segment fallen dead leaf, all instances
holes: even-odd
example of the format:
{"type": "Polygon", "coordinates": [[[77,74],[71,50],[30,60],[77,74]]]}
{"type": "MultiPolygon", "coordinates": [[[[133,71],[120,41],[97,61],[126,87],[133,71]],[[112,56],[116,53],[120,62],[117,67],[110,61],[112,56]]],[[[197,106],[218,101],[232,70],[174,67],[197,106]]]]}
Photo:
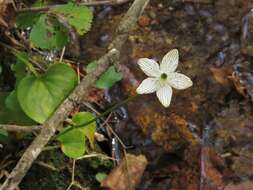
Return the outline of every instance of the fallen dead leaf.
{"type": "Polygon", "coordinates": [[[230,69],[222,68],[215,68],[214,67],[210,68],[210,69],[214,77],[217,82],[223,85],[228,85],[230,81],[229,81],[228,77],[231,76],[232,71],[230,69]]]}
{"type": "Polygon", "coordinates": [[[147,164],[147,160],[145,156],[143,155],[136,156],[131,154],[126,154],[126,156],[117,167],[112,170],[112,171],[105,180],[101,183],[101,187],[104,188],[111,190],[134,190],[137,186],[139,183],[147,164]]]}
{"type": "Polygon", "coordinates": [[[252,190],[253,188],[253,181],[246,181],[244,182],[243,182],[239,184],[228,184],[225,188],[224,190],[252,190]]]}
{"type": "Polygon", "coordinates": [[[235,87],[235,88],[239,94],[240,94],[245,97],[247,97],[246,90],[245,86],[242,84],[240,79],[237,73],[235,72],[234,71],[231,77],[229,77],[230,81],[231,79],[233,83],[235,87]]]}

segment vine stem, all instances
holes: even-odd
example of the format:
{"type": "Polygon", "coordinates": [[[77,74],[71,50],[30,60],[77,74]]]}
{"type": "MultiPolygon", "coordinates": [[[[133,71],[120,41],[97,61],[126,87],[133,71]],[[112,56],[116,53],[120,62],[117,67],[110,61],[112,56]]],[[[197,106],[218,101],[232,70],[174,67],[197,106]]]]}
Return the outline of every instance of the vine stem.
{"type": "Polygon", "coordinates": [[[63,135],[75,129],[81,128],[86,126],[105,116],[114,110],[126,104],[131,101],[132,101],[137,98],[141,96],[138,94],[139,95],[129,97],[126,99],[120,102],[109,108],[109,109],[102,113],[100,115],[89,121],[87,121],[81,124],[77,125],[73,123],[70,123],[71,127],[65,130],[61,133],[55,136],[55,138],[58,138],[63,135]]]}

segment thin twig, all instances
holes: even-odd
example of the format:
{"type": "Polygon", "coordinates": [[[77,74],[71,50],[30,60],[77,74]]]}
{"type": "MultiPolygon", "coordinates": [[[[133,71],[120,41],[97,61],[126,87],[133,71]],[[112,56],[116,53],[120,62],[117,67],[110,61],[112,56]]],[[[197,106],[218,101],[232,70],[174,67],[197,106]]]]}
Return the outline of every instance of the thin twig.
{"type": "Polygon", "coordinates": [[[71,183],[70,184],[66,190],[70,190],[72,186],[75,186],[79,188],[80,189],[87,189],[83,187],[82,187],[79,182],[78,183],[75,179],[75,171],[76,161],[88,158],[97,157],[101,157],[103,159],[112,159],[113,161],[113,158],[107,156],[100,153],[92,153],[94,154],[85,155],[76,159],[73,160],[72,171],[71,179],[71,183]]]}
{"type": "Polygon", "coordinates": [[[65,190],[70,190],[73,185],[74,185],[75,181],[75,161],[77,160],[73,159],[72,171],[71,178],[71,182],[67,189],[65,190]]]}
{"type": "MultiPolygon", "coordinates": [[[[130,1],[131,0],[104,0],[100,1],[94,1],[78,3],[78,5],[93,6],[110,5],[118,5],[126,3],[130,1]]],[[[61,5],[57,4],[58,5],[53,5],[42,7],[35,7],[23,8],[16,11],[19,12],[29,12],[27,11],[42,12],[47,11],[53,8],[56,8],[62,5],[61,3],[61,5]]]]}
{"type": "Polygon", "coordinates": [[[64,46],[62,50],[59,62],[62,62],[65,52],[66,48],[66,46],[64,46]]]}
{"type": "Polygon", "coordinates": [[[135,26],[139,17],[147,4],[150,0],[135,0],[128,11],[121,21],[117,30],[116,36],[111,45],[112,49],[98,60],[96,70],[88,74],[83,78],[81,82],[74,90],[70,95],[58,108],[50,118],[44,123],[39,135],[36,137],[32,143],[26,150],[17,164],[3,184],[0,189],[1,190],[14,190],[19,184],[43,149],[43,148],[49,141],[53,137],[55,133],[58,128],[68,116],[72,111],[74,107],[81,103],[83,99],[87,98],[94,84],[98,77],[104,73],[110,65],[114,63],[115,65],[119,66],[119,52],[128,38],[129,33],[135,26]]]}
{"type": "Polygon", "coordinates": [[[7,130],[5,131],[12,132],[20,132],[24,133],[39,132],[41,130],[42,126],[22,126],[14,125],[0,124],[0,129],[7,130]]]}
{"type": "Polygon", "coordinates": [[[129,186],[129,190],[134,190],[133,186],[131,182],[130,176],[129,173],[130,175],[129,170],[129,166],[128,162],[126,149],[123,148],[123,152],[125,157],[125,163],[126,169],[127,179],[129,186]]]}
{"type": "MultiPolygon", "coordinates": [[[[107,126],[107,130],[108,128],[112,134],[117,138],[122,146],[122,147],[127,148],[127,147],[119,137],[117,134],[108,123],[108,122],[110,119],[112,114],[110,113],[108,117],[107,117],[105,121],[102,117],[101,119],[103,122],[100,127],[103,127],[105,125],[107,126]]],[[[94,108],[88,103],[84,102],[86,103],[83,103],[84,105],[96,113],[96,114],[101,115],[101,113],[94,108]]]]}
{"type": "Polygon", "coordinates": [[[35,161],[34,163],[38,165],[46,168],[53,171],[59,171],[59,169],[58,169],[54,166],[49,164],[42,161],[35,161]]]}
{"type": "Polygon", "coordinates": [[[75,181],[76,182],[72,185],[80,189],[81,190],[90,190],[90,188],[88,187],[83,187],[79,182],[75,181]]]}
{"type": "Polygon", "coordinates": [[[80,72],[80,64],[81,63],[77,62],[77,70],[76,68],[77,72],[78,80],[78,85],[81,81],[80,72]]]}
{"type": "Polygon", "coordinates": [[[54,150],[60,148],[60,145],[54,145],[52,146],[45,146],[42,151],[49,151],[54,150]]]}
{"type": "Polygon", "coordinates": [[[76,159],[76,160],[80,160],[88,158],[99,157],[101,157],[101,159],[105,159],[116,160],[113,158],[100,153],[92,153],[94,154],[90,154],[82,156],[76,159]]]}

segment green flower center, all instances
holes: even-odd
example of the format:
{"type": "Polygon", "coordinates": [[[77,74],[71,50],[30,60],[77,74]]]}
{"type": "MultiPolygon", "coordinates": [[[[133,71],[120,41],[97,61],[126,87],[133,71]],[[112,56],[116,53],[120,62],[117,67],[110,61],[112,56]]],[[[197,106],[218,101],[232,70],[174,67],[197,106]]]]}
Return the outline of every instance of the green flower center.
{"type": "Polygon", "coordinates": [[[162,73],[160,77],[162,80],[166,80],[167,78],[167,74],[166,73],[162,73]]]}

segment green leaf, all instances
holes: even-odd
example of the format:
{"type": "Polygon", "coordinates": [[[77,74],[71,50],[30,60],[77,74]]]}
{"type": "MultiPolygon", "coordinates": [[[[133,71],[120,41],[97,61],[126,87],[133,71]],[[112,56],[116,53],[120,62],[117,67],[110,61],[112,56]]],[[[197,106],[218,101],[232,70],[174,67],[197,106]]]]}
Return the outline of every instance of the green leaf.
{"type": "Polygon", "coordinates": [[[15,55],[17,59],[17,63],[19,68],[15,68],[15,67],[12,69],[16,69],[20,75],[18,76],[16,76],[18,80],[22,79],[26,74],[26,67],[33,73],[37,74],[37,72],[35,68],[31,62],[29,60],[29,55],[27,53],[23,52],[15,52],[14,55],[15,55]],[[24,65],[21,65],[22,64],[24,65]]]}
{"type": "Polygon", "coordinates": [[[86,72],[89,73],[95,70],[97,66],[97,65],[96,61],[92,61],[94,62],[89,63],[86,68],[86,72]]]}
{"type": "Polygon", "coordinates": [[[31,65],[31,64],[28,60],[28,55],[26,53],[22,52],[23,53],[16,54],[17,60],[16,59],[16,64],[12,65],[11,68],[14,73],[16,80],[16,87],[17,85],[21,79],[25,77],[27,72],[26,69],[26,64],[31,65]]]}
{"type": "Polygon", "coordinates": [[[2,65],[0,65],[0,75],[2,72],[2,65]]]}
{"type": "Polygon", "coordinates": [[[16,111],[9,110],[8,108],[4,107],[4,109],[0,111],[0,123],[3,124],[7,124],[24,125],[33,125],[36,123],[32,120],[21,111],[20,112],[16,111]]]}
{"type": "MultiPolygon", "coordinates": [[[[23,111],[19,110],[20,108],[20,106],[18,106],[19,108],[15,110],[16,109],[10,109],[6,107],[6,103],[7,99],[8,98],[10,94],[8,93],[2,93],[1,91],[0,96],[0,123],[3,124],[11,124],[15,123],[17,125],[33,125],[34,123],[29,117],[25,115],[23,111]]],[[[11,103],[9,104],[14,104],[15,103],[11,103]]],[[[11,105],[7,105],[9,106],[11,105]]],[[[12,108],[12,105],[11,106],[12,108]]]]}
{"type": "Polygon", "coordinates": [[[58,138],[58,139],[62,144],[61,148],[64,154],[71,158],[77,158],[81,156],[85,153],[85,136],[80,132],[81,131],[77,129],[68,132],[58,138]]]}
{"type": "Polygon", "coordinates": [[[0,129],[0,142],[1,142],[5,141],[8,137],[8,132],[6,130],[0,129]]]}
{"type": "MultiPolygon", "coordinates": [[[[114,84],[122,79],[122,74],[118,72],[116,72],[116,70],[114,66],[110,66],[107,70],[96,82],[96,87],[102,89],[106,89],[112,87],[114,84]]],[[[96,69],[97,65],[98,64],[94,61],[90,63],[89,63],[86,68],[86,72],[88,73],[92,72],[96,69]]]]}
{"type": "MultiPolygon", "coordinates": [[[[27,29],[28,27],[32,27],[38,20],[41,14],[40,12],[27,11],[27,12],[18,13],[17,17],[16,18],[16,23],[18,28],[23,29],[27,29]]],[[[47,4],[47,2],[43,0],[36,0],[32,5],[31,7],[39,7],[46,6],[47,4]]]]}
{"type": "MultiPolygon", "coordinates": [[[[94,136],[96,129],[96,123],[94,122],[91,123],[79,129],[82,131],[82,132],[88,139],[92,148],[94,147],[94,136]]],[[[84,123],[88,122],[94,119],[94,116],[89,112],[79,112],[73,116],[72,121],[75,125],[80,125],[84,123]]]]}
{"type": "MultiPolygon", "coordinates": [[[[65,155],[72,158],[77,158],[83,155],[86,151],[86,138],[88,138],[91,145],[92,147],[94,143],[94,136],[96,128],[96,124],[97,123],[93,122],[81,128],[74,129],[62,135],[61,135],[57,138],[61,143],[61,148],[65,155]]],[[[91,121],[94,118],[92,114],[88,112],[81,112],[76,114],[75,114],[72,119],[73,123],[76,125],[91,121]]],[[[72,126],[69,126],[63,130],[62,133],[66,130],[72,126]]]]}
{"type": "Polygon", "coordinates": [[[17,88],[17,97],[20,105],[22,109],[30,118],[39,123],[43,123],[55,110],[59,105],[67,96],[72,90],[75,86],[77,82],[77,76],[74,70],[69,66],[65,64],[53,64],[47,71],[47,72],[39,77],[32,75],[28,75],[21,80],[17,88]]]}
{"type": "Polygon", "coordinates": [[[51,49],[55,48],[58,49],[63,47],[67,42],[68,38],[66,33],[66,29],[57,21],[55,19],[51,18],[46,15],[41,15],[39,19],[33,27],[32,30],[30,34],[30,40],[34,46],[43,49],[51,49]]]}
{"type": "Polygon", "coordinates": [[[95,177],[98,182],[101,183],[107,176],[107,174],[103,172],[98,172],[100,173],[97,173],[95,177]]]}
{"type": "Polygon", "coordinates": [[[55,14],[65,18],[70,26],[74,27],[79,34],[82,35],[88,31],[90,30],[91,24],[93,17],[93,15],[91,11],[88,7],[84,6],[80,6],[75,4],[71,2],[70,2],[67,4],[63,5],[52,8],[50,11],[55,14]]]}
{"type": "Polygon", "coordinates": [[[16,23],[18,28],[23,29],[27,29],[25,28],[31,27],[37,22],[40,17],[41,13],[33,12],[25,12],[23,13],[19,13],[16,18],[16,23]]]}
{"type": "Polygon", "coordinates": [[[117,72],[116,71],[115,67],[114,66],[110,66],[106,72],[96,81],[96,87],[102,89],[106,89],[112,87],[114,84],[122,79],[122,74],[117,72]]]}
{"type": "Polygon", "coordinates": [[[16,111],[14,112],[21,111],[22,113],[22,110],[18,101],[17,96],[16,90],[14,90],[6,97],[5,102],[6,108],[12,111],[16,111]]]}
{"type": "Polygon", "coordinates": [[[37,0],[33,3],[32,7],[40,7],[45,6],[49,3],[47,1],[41,0],[37,0]]]}

